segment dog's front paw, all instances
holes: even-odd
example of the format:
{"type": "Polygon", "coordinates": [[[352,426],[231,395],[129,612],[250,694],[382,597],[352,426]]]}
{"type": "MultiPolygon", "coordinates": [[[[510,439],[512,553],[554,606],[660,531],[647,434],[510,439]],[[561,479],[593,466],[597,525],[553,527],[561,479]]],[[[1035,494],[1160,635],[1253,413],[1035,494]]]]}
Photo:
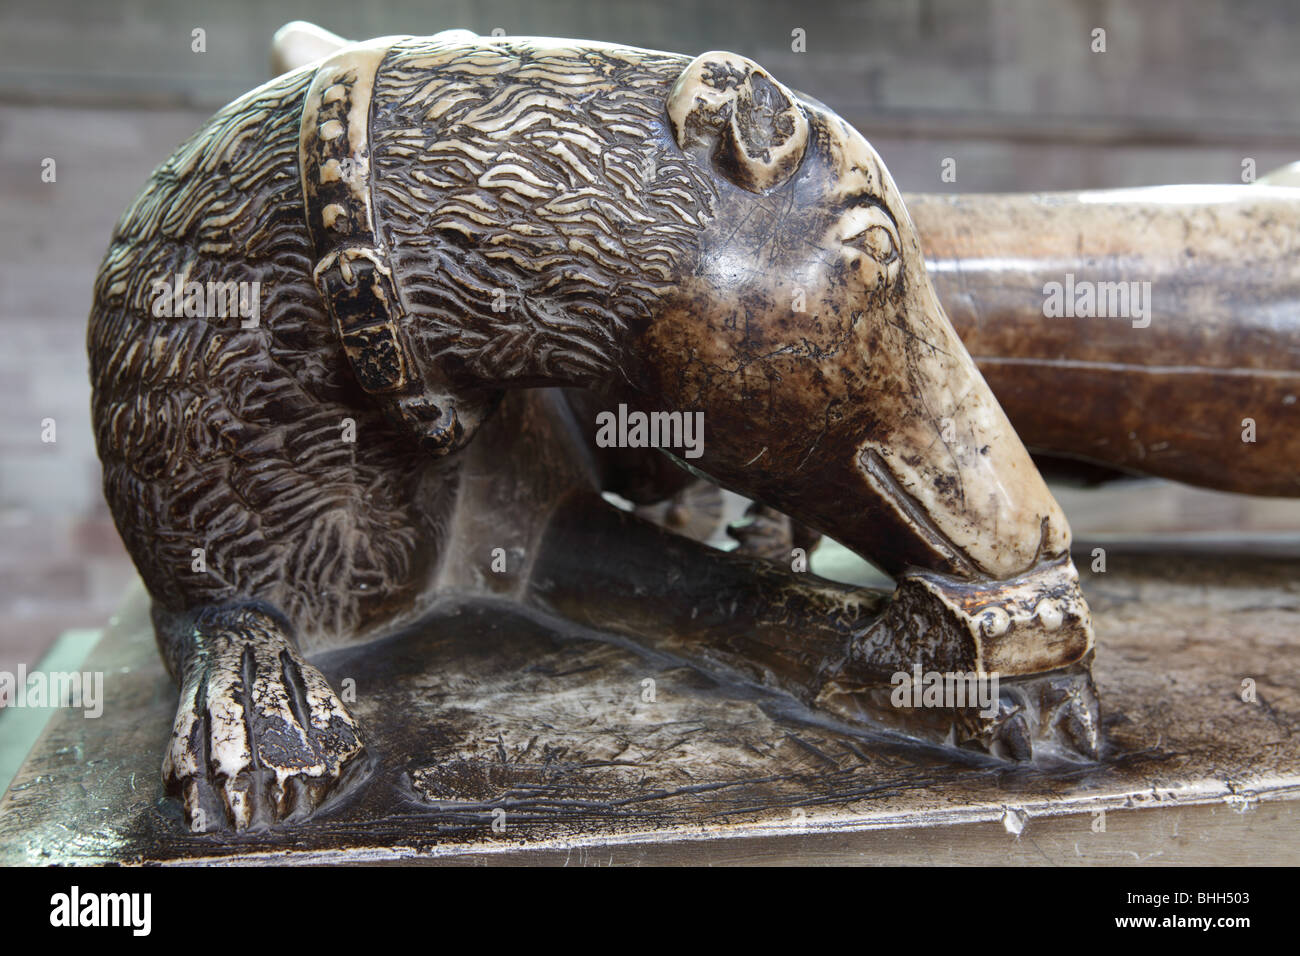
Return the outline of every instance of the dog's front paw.
{"type": "Polygon", "coordinates": [[[1097,760],[1101,749],[1099,703],[1092,675],[1090,654],[1086,660],[1054,672],[1010,678],[1002,681],[997,716],[983,722],[969,737],[971,745],[1005,759],[1025,761],[1048,755],[1061,756],[1074,760],[1097,760]]]}
{"type": "Polygon", "coordinates": [[[280,634],[273,620],[247,613],[236,625],[227,627],[217,640],[206,640],[186,666],[181,697],[163,765],[163,777],[167,791],[182,798],[187,820],[195,832],[232,827],[239,830],[280,821],[303,819],[343,786],[361,764],[364,748],[359,726],[320,672],[306,661],[280,634]]]}

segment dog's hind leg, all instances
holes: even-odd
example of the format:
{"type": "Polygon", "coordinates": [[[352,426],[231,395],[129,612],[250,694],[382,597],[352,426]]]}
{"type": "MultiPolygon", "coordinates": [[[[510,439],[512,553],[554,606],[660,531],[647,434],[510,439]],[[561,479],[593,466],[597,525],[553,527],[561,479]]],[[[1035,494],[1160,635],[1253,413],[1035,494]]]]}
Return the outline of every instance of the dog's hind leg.
{"type": "Polygon", "coordinates": [[[155,630],[166,664],[182,691],[163,765],[163,778],[168,791],[182,798],[188,824],[195,832],[232,826],[240,830],[309,815],[329,796],[339,793],[362,768],[364,748],[358,725],[321,673],[300,655],[284,617],[265,605],[251,604],[205,607],[180,616],[154,608],[155,630]]]}

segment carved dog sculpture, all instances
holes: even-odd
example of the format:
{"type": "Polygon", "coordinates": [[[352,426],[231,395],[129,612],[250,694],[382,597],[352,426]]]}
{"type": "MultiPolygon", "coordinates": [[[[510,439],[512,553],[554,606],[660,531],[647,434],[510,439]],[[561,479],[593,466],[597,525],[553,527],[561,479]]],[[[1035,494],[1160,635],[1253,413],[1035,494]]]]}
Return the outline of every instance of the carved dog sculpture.
{"type": "Polygon", "coordinates": [[[98,277],[89,333],[95,430],[108,503],[153,600],[157,642],[182,691],[163,774],[190,814],[242,828],[307,815],[365,766],[362,730],[305,654],[401,632],[448,592],[495,593],[722,668],[853,720],[892,722],[914,735],[1026,760],[1038,749],[1096,756],[1098,736],[1090,619],[1070,560],[1068,524],[942,311],[897,187],[869,143],[822,106],[785,88],[753,62],[728,52],[689,57],[600,44],[451,33],[352,44],[232,102],[160,167],[118,226],[98,277]],[[706,443],[694,469],[868,555],[899,582],[893,596],[847,588],[670,535],[604,503],[599,492],[663,473],[651,459],[593,449],[590,410],[614,407],[704,413],[706,443]],[[968,708],[903,712],[889,706],[891,673],[915,668],[1001,675],[1002,697],[995,717],[968,708]],[[259,322],[210,314],[165,282],[259,282],[259,322]],[[502,555],[508,574],[490,570],[490,554],[502,555]]]}

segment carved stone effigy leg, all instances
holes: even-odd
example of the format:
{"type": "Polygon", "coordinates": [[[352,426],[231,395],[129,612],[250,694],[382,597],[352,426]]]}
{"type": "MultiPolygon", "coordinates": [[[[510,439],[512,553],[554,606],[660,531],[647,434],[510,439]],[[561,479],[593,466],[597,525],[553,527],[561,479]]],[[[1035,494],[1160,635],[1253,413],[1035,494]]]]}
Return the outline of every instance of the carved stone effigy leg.
{"type": "Polygon", "coordinates": [[[1223,490],[1268,496],[1300,496],[1300,340],[1300,189],[1286,169],[1253,185],[1172,186],[1070,193],[905,197],[925,249],[929,271],[951,320],[1024,441],[1034,450],[1223,490]],[[1243,418],[1255,423],[1251,442],[1242,442],[1243,418]]]}

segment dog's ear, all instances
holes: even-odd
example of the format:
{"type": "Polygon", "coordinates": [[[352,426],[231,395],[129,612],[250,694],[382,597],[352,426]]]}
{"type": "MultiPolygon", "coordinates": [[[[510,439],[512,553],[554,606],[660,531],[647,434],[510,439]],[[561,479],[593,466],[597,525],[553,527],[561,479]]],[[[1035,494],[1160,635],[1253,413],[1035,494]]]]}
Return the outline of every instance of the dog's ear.
{"type": "Polygon", "coordinates": [[[717,171],[738,187],[757,193],[765,193],[786,181],[799,166],[808,142],[808,123],[795,94],[769,76],[759,65],[741,55],[725,52],[707,52],[695,58],[677,79],[666,101],[667,112],[677,144],[684,150],[706,152],[717,171]]]}
{"type": "Polygon", "coordinates": [[[330,55],[348,44],[347,40],[314,24],[304,21],[292,21],[279,28],[273,36],[271,54],[271,70],[273,76],[278,76],[330,55]]]}

